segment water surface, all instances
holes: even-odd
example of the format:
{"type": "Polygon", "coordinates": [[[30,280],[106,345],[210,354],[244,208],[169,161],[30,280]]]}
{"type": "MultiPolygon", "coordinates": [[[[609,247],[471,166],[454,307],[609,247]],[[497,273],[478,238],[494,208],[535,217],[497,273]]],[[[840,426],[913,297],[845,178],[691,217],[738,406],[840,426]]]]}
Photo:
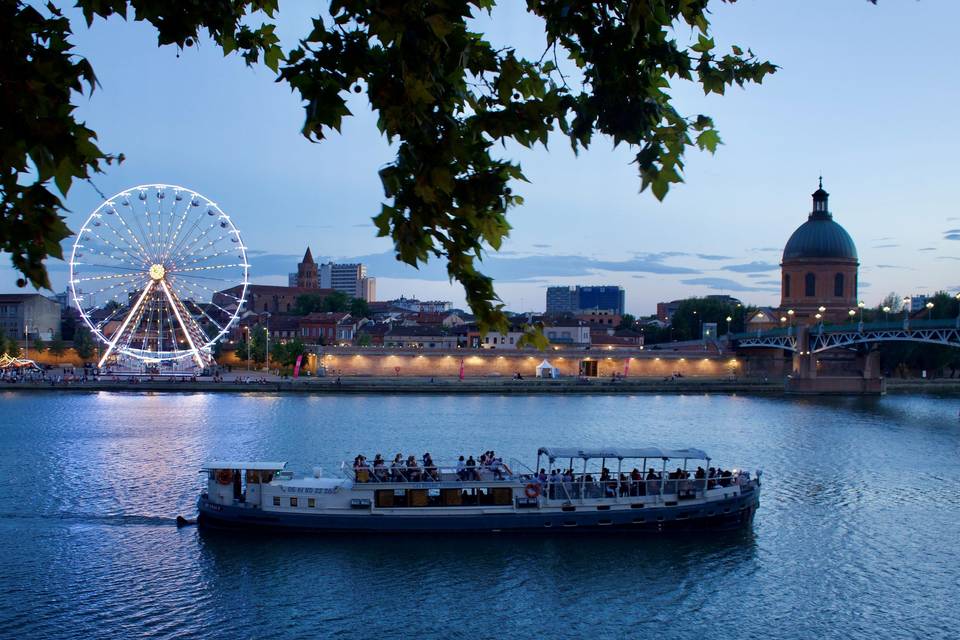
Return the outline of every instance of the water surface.
{"type": "Polygon", "coordinates": [[[828,637],[955,638],[960,624],[960,533],[960,399],[893,395],[880,399],[807,400],[727,396],[273,396],[218,394],[103,394],[4,393],[0,404],[0,636],[40,638],[176,637],[498,637],[519,632],[529,637],[795,638],[828,637]],[[282,459],[301,472],[319,464],[329,471],[357,454],[432,453],[437,460],[491,449],[533,465],[537,446],[637,446],[650,445],[703,447],[720,465],[765,469],[761,507],[751,531],[705,539],[670,540],[616,536],[564,538],[492,536],[336,537],[215,535],[174,527],[176,514],[192,515],[202,481],[196,469],[206,458],[282,459]]]}

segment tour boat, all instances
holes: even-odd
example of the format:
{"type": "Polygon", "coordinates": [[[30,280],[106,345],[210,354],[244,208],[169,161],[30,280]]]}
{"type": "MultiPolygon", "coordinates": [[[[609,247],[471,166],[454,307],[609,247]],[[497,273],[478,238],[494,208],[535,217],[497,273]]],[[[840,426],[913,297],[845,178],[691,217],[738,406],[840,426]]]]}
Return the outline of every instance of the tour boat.
{"type": "Polygon", "coordinates": [[[340,477],[326,477],[318,467],[313,474],[298,477],[281,462],[211,462],[201,466],[208,482],[198,501],[198,523],[201,527],[314,532],[533,532],[592,532],[609,530],[660,533],[732,530],[749,526],[759,505],[761,472],[713,469],[709,455],[699,449],[664,449],[653,447],[630,449],[584,449],[540,447],[535,470],[514,461],[466,466],[415,462],[412,467],[369,466],[360,458],[351,466],[342,464],[340,477]]]}

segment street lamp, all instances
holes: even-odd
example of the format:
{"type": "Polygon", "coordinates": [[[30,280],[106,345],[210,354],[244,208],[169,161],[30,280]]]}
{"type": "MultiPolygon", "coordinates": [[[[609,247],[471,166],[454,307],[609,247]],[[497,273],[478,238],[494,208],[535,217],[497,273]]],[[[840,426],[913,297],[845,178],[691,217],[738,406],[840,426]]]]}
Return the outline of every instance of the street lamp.
{"type": "Polygon", "coordinates": [[[862,300],[857,303],[859,314],[859,318],[858,329],[861,333],[863,330],[863,310],[866,304],[862,300]]]}
{"type": "Polygon", "coordinates": [[[955,297],[958,303],[958,310],[956,322],[956,328],[960,330],[960,293],[957,293],[955,297]]]}
{"type": "Polygon", "coordinates": [[[787,311],[787,315],[789,320],[788,334],[792,334],[793,321],[794,319],[795,312],[792,308],[787,311]]]}
{"type": "Polygon", "coordinates": [[[889,313],[891,309],[889,306],[883,306],[882,310],[885,314],[885,322],[889,322],[889,313]]]}
{"type": "MultiPolygon", "coordinates": [[[[730,324],[732,320],[732,317],[728,315],[725,319],[727,324],[726,328],[726,332],[727,336],[729,336],[730,330],[730,324]]],[[[958,299],[960,299],[960,294],[958,294],[958,299]]],[[[958,314],[958,317],[960,317],[960,314],[958,314]]]]}
{"type": "Polygon", "coordinates": [[[245,337],[247,352],[247,370],[250,371],[250,358],[251,360],[250,353],[250,333],[249,326],[244,326],[244,333],[245,337]]]}
{"type": "Polygon", "coordinates": [[[848,314],[850,318],[851,324],[852,324],[854,316],[856,315],[857,311],[853,309],[848,310],[848,314]]]}
{"type": "Polygon", "coordinates": [[[934,319],[933,314],[934,303],[932,302],[927,302],[925,306],[927,308],[928,312],[929,319],[934,319]]]}

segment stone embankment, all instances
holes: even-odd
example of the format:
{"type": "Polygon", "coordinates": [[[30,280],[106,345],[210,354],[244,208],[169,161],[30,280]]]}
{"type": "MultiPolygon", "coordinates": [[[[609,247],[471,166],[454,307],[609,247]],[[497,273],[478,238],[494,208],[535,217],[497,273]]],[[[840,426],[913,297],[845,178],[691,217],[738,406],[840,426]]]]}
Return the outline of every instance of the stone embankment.
{"type": "MultiPolygon", "coordinates": [[[[389,377],[353,377],[286,380],[271,376],[264,378],[251,378],[249,382],[242,378],[220,382],[206,380],[116,380],[56,382],[0,382],[0,391],[96,392],[101,391],[132,392],[176,392],[183,393],[206,392],[242,393],[335,394],[499,394],[503,395],[546,394],[628,394],[649,393],[726,394],[735,393],[777,395],[785,393],[783,380],[694,378],[661,379],[643,378],[578,380],[574,378],[554,380],[527,379],[519,380],[495,378],[480,379],[389,377]]],[[[887,391],[897,393],[960,393],[960,379],[916,380],[888,380],[887,391]]]]}

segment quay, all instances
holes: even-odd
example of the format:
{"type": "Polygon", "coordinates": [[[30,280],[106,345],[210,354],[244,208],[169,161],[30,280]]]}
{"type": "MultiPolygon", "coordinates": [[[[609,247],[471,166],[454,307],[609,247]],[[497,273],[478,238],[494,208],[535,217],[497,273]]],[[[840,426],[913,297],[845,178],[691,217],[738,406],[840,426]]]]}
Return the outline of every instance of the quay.
{"type": "MultiPolygon", "coordinates": [[[[784,395],[788,393],[783,379],[727,379],[702,377],[667,379],[646,378],[596,379],[583,380],[574,378],[549,380],[537,379],[483,378],[459,380],[455,377],[374,377],[354,376],[337,378],[310,378],[294,380],[254,372],[249,377],[238,374],[218,383],[206,378],[193,380],[126,379],[118,381],[108,379],[64,382],[0,382],[0,391],[65,392],[98,392],[103,391],[126,392],[318,394],[477,394],[522,395],[557,394],[564,395],[656,394],[723,394],[784,395]]],[[[960,394],[960,379],[887,379],[887,393],[921,394],[925,393],[960,394]]],[[[826,392],[810,395],[834,395],[826,392]]]]}

